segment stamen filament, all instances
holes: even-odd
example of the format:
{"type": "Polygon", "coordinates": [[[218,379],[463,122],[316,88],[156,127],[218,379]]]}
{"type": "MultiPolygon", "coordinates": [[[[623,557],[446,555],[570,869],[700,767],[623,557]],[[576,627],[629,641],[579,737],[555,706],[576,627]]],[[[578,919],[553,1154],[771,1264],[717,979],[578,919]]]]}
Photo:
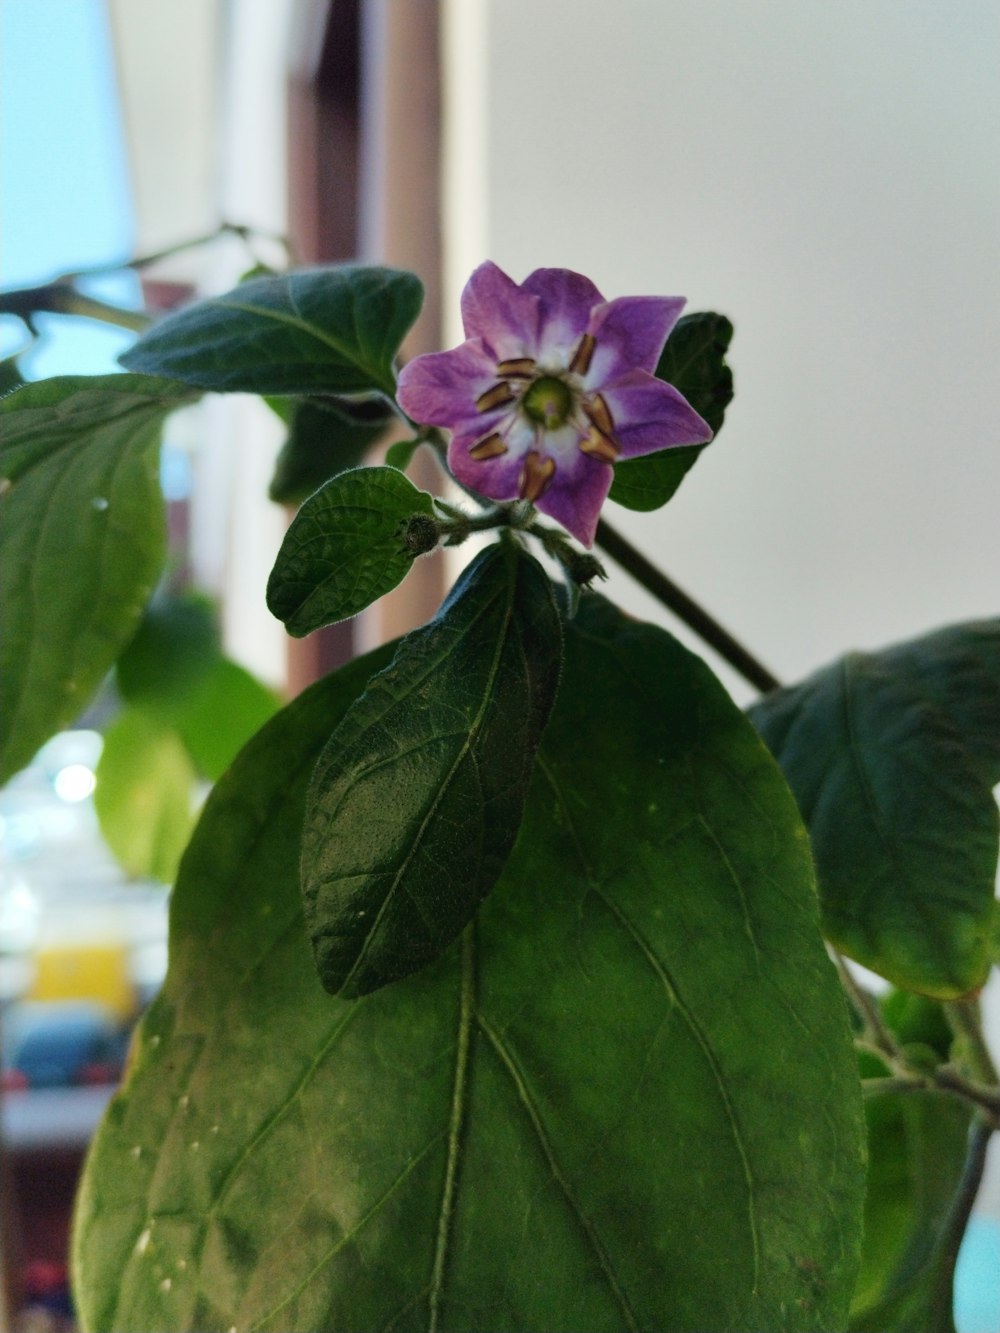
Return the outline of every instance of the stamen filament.
{"type": "Polygon", "coordinates": [[[544,457],[536,451],[531,451],[526,454],[519,478],[519,494],[521,499],[534,502],[540,498],[548,487],[556,471],[556,461],[550,457],[544,457]]]}
{"type": "Polygon", "coordinates": [[[579,449],[588,455],[609,463],[615,463],[621,450],[613,437],[602,432],[596,426],[592,426],[587,435],[579,441],[579,449]]]}
{"type": "Polygon", "coordinates": [[[584,333],[579,340],[569,365],[569,370],[573,373],[580,375],[585,375],[590,365],[596,345],[596,340],[594,336],[588,333],[584,333]]]}
{"type": "Polygon", "coordinates": [[[477,461],[482,461],[505,454],[509,448],[500,435],[495,432],[472,445],[469,449],[469,456],[477,461]]]}
{"type": "Polygon", "coordinates": [[[507,404],[513,401],[515,397],[514,391],[507,382],[499,382],[479,396],[476,401],[477,410],[482,413],[507,404]]]}
{"type": "Polygon", "coordinates": [[[609,436],[613,434],[614,424],[612,415],[605,400],[601,394],[596,393],[583,401],[582,406],[584,411],[595,427],[605,435],[609,436]]]}
{"type": "Polygon", "coordinates": [[[509,359],[501,362],[497,365],[497,373],[502,379],[511,378],[529,378],[535,373],[536,363],[531,357],[509,359]]]}

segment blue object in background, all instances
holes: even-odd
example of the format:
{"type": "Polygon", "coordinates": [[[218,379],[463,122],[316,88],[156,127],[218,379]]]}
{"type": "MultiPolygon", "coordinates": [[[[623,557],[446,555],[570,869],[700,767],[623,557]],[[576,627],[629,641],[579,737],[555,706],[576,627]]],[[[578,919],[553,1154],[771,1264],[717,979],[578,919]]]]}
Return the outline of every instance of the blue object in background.
{"type": "Polygon", "coordinates": [[[974,1216],[969,1225],[958,1259],[955,1278],[955,1322],[958,1333],[1000,1333],[1000,1222],[992,1218],[974,1216]]]}
{"type": "MultiPolygon", "coordinates": [[[[0,158],[0,233],[3,237],[1,282],[5,288],[40,284],[59,274],[130,257],[134,243],[130,191],[108,17],[102,0],[8,0],[0,6],[0,119],[4,126],[4,151],[0,158]]],[[[134,337],[112,326],[43,315],[37,321],[42,337],[20,362],[21,374],[31,379],[60,374],[99,374],[119,370],[115,360],[134,337]]],[[[138,288],[134,276],[117,275],[88,281],[88,293],[119,304],[135,305],[138,288]]],[[[0,344],[4,356],[16,351],[25,338],[18,320],[4,319],[0,344]]]]}

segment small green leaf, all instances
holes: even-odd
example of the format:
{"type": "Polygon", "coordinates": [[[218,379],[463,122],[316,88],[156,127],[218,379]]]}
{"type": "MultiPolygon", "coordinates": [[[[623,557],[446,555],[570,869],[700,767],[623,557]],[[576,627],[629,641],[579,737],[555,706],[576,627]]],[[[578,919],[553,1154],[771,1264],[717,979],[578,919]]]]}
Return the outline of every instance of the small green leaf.
{"type": "Polygon", "coordinates": [[[43,741],[76,718],[135,630],[162,567],[167,539],[158,471],[158,448],[163,418],[192,398],[191,392],[169,381],[118,374],[94,378],[68,377],[30,384],[6,396],[0,404],[5,444],[0,470],[6,482],[0,531],[0,595],[4,608],[4,631],[0,639],[0,668],[4,683],[4,705],[0,722],[0,772],[5,778],[26,764],[43,741]]]}
{"type": "MultiPolygon", "coordinates": [[[[733,396],[733,378],[725,358],[733,333],[732,323],[723,316],[710,311],[681,317],[667,341],[656,370],[656,376],[677,388],[717,434],[723,423],[725,410],[733,396]]],[[[616,465],[610,498],[633,510],[648,511],[661,507],[671,498],[706,445],[700,444],[672,448],[636,459],[624,460],[616,465]]]]}
{"type": "Polygon", "coordinates": [[[147,608],[136,633],[116,664],[116,678],[122,699],[173,723],[193,691],[221,654],[217,611],[208,598],[196,593],[182,595],[156,597],[147,608]]]}
{"type": "Polygon", "coordinates": [[[219,656],[191,692],[177,718],[178,732],[200,773],[211,781],[218,780],[242,748],[279,708],[277,696],[246,669],[225,657],[219,656]]]}
{"type": "Polygon", "coordinates": [[[278,708],[277,696],[248,672],[222,655],[216,611],[209,600],[196,593],[158,599],[149,607],[134,638],[116,665],[117,682],[123,698],[177,733],[202,775],[215,782],[245,743],[278,708]]]}
{"type": "Polygon", "coordinates": [[[897,984],[947,1000],[982,985],[988,969],[1000,822],[992,788],[1000,778],[1000,620],[958,626],[879,653],[851,654],[797,686],[770,694],[749,712],[786,773],[810,831],[819,873],[825,930],[840,950],[897,984]]]}
{"type": "Polygon", "coordinates": [[[301,637],[320,627],[351,617],[392,589],[406,576],[418,549],[406,541],[407,525],[416,518],[433,520],[434,508],[430,495],[415,488],[403,474],[390,467],[355,469],[332,479],[304,503],[288,528],[267,585],[267,606],[293,636],[301,637]]]}
{"type": "Polygon", "coordinates": [[[95,807],[102,834],[123,869],[131,876],[172,883],[194,822],[193,810],[196,775],[194,767],[177,734],[157,718],[137,708],[125,708],[105,733],[103,750],[96,771],[95,807]]]}
{"type": "Polygon", "coordinates": [[[322,740],[389,655],[359,660],[302,694],[254,739],[211,795],[182,867],[171,910],[171,964],[165,987],[138,1032],[133,1063],[87,1158],[74,1227],[73,1271],[83,1327],[110,1331],[244,1329],[273,1333],[433,1328],[452,1333],[613,1333],[696,1329],[701,1333],[810,1333],[843,1328],[854,1283],[863,1179],[858,1081],[842,996],[820,941],[808,844],[785,784],[762,744],[703,664],[660,631],[631,621],[588,595],[567,635],[564,677],[527,803],[523,829],[500,883],[458,945],[422,972],[355,1002],[332,999],[316,984],[294,883],[305,788],[322,740]]]}
{"type": "Polygon", "coordinates": [[[350,997],[362,995],[427,965],[453,941],[495,884],[516,837],[537,747],[554,701],[561,661],[561,629],[551,584],[538,563],[512,546],[493,544],[469,567],[432,623],[404,638],[390,667],[373,681],[333,734],[319,762],[308,796],[302,855],[302,879],[307,921],[322,982],[330,992],[350,997]]]}
{"type": "Polygon", "coordinates": [[[417,450],[420,446],[421,440],[415,438],[394,442],[388,449],[385,456],[385,465],[395,468],[403,472],[407,470],[417,450]]]}
{"type": "Polygon", "coordinates": [[[269,491],[270,498],[277,503],[298,505],[329,479],[362,463],[369,450],[385,431],[394,414],[384,399],[351,400],[330,398],[314,398],[299,402],[293,399],[294,409],[289,423],[290,433],[277,459],[269,491]]]}
{"type": "Polygon", "coordinates": [[[204,389],[221,392],[244,391],[263,395],[395,392],[394,359],[404,336],[418,315],[422,301],[422,285],[413,273],[381,267],[344,265],[310,269],[248,281],[227,294],[196,303],[159,321],[120,358],[129,369],[175,378],[204,389]]]}

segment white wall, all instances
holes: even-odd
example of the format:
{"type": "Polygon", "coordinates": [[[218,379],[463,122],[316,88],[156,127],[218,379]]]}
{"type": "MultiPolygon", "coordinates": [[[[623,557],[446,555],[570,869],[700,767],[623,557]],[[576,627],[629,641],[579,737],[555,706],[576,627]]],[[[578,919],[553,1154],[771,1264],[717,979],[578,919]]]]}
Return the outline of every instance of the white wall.
{"type": "MultiPolygon", "coordinates": [[[[587,272],[607,294],[685,294],[691,310],[718,308],[737,328],[731,356],[738,391],[723,431],[667,508],[638,516],[609,503],[605,513],[785,680],[793,681],[850,648],[874,648],[956,620],[997,614],[1000,597],[1000,432],[997,408],[1000,289],[1000,10],[992,0],[615,0],[446,0],[446,317],[458,341],[457,294],[471,266],[489,256],[519,280],[540,264],[587,272]]],[[[606,591],[633,612],[662,622],[699,645],[624,575],[615,573],[606,591]]],[[[979,1210],[1000,1217],[1000,1146],[994,1145],[979,1210]]],[[[995,1047],[1000,1029],[1000,977],[983,998],[995,1047]]],[[[754,692],[705,652],[740,703],[754,692]]]]}
{"type": "MultiPolygon", "coordinates": [[[[447,7],[484,42],[467,66],[485,65],[485,80],[449,71],[453,112],[480,143],[465,146],[466,160],[486,166],[446,181],[452,249],[489,255],[518,279],[538,265],[565,265],[588,273],[609,296],[646,292],[688,295],[690,309],[722,309],[738,326],[731,356],[738,392],[724,430],[667,509],[638,517],[610,505],[607,512],[785,679],[794,679],[849,647],[875,647],[951,620],[996,613],[1000,566],[1000,475],[995,384],[1000,312],[1000,80],[1000,20],[994,0],[847,0],[834,6],[790,0],[453,0],[447,7]],[[476,174],[486,176],[486,210],[474,195],[476,174]]],[[[660,615],[645,595],[617,578],[611,592],[641,614],[660,615]]]]}

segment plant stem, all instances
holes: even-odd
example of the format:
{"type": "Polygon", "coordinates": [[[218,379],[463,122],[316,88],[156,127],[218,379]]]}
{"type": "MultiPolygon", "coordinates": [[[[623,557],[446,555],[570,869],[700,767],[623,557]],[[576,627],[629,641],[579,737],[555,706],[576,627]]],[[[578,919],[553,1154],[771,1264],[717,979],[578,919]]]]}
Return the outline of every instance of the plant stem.
{"type": "Polygon", "coordinates": [[[123,308],[80,293],[67,281],[61,279],[51,283],[0,293],[0,313],[11,314],[19,317],[31,332],[35,332],[32,318],[36,313],[47,313],[81,316],[136,331],[143,331],[151,322],[148,316],[140,312],[123,308]]]}
{"type": "Polygon", "coordinates": [[[996,1086],[1000,1085],[1000,1078],[985,1041],[982,1029],[979,1002],[973,998],[944,1003],[943,1009],[952,1031],[961,1043],[962,1050],[971,1071],[975,1078],[986,1084],[996,1086]]]}
{"type": "Polygon", "coordinates": [[[776,677],[699,605],[657,568],[636,548],[602,519],[598,524],[596,543],[651,594],[697,634],[752,685],[764,694],[780,686],[776,677]]]}
{"type": "Polygon", "coordinates": [[[61,275],[60,282],[74,282],[81,278],[126,270],[137,271],[151,266],[189,250],[198,249],[215,241],[226,235],[234,236],[246,242],[249,250],[250,242],[256,237],[275,242],[283,247],[287,254],[290,248],[288,240],[285,236],[260,230],[249,226],[222,221],[216,229],[203,235],[172,244],[154,252],[122,261],[115,261],[90,266],[61,275]]]}
{"type": "MultiPolygon", "coordinates": [[[[843,985],[863,1026],[863,1034],[855,1039],[855,1047],[879,1058],[891,1071],[893,1079],[864,1080],[867,1095],[882,1091],[919,1091],[940,1092],[959,1097],[976,1107],[984,1121],[994,1128],[1000,1128],[1000,1087],[979,1027],[977,1010],[973,1020],[964,1012],[962,1021],[972,1022],[973,1037],[978,1039],[986,1063],[974,1067],[975,1079],[971,1079],[950,1065],[941,1065],[929,1070],[912,1064],[886,1024],[876,1002],[857,982],[839,952],[835,957],[843,985]]],[[[975,1002],[943,1004],[946,1014],[950,1013],[975,1002]]],[[[971,1040],[970,1034],[963,1028],[962,1035],[971,1040]]]]}
{"type": "MultiPolygon", "coordinates": [[[[252,228],[223,222],[216,230],[206,235],[172,245],[150,254],[124,261],[99,264],[63,274],[47,283],[0,293],[0,313],[16,315],[33,332],[32,316],[38,313],[51,313],[80,316],[140,332],[146,329],[151,322],[150,317],[140,312],[110,304],[80,292],[76,285],[80,279],[125,270],[139,271],[174,255],[204,246],[224,235],[234,235],[248,243],[254,235],[267,235],[252,228]]],[[[284,237],[268,236],[268,239],[279,241],[288,252],[288,242],[284,237]]]]}
{"type": "Polygon", "coordinates": [[[842,984],[862,1023],[873,1053],[881,1058],[887,1057],[891,1061],[899,1057],[900,1051],[893,1035],[884,1020],[877,1004],[872,997],[858,982],[848,967],[845,958],[838,952],[834,952],[834,958],[842,984]]]}
{"type": "Polygon", "coordinates": [[[970,1127],[968,1148],[961,1179],[942,1232],[939,1248],[940,1259],[937,1263],[930,1295],[928,1328],[953,1329],[954,1276],[958,1255],[982,1180],[992,1127],[984,1118],[977,1116],[970,1127]]]}

